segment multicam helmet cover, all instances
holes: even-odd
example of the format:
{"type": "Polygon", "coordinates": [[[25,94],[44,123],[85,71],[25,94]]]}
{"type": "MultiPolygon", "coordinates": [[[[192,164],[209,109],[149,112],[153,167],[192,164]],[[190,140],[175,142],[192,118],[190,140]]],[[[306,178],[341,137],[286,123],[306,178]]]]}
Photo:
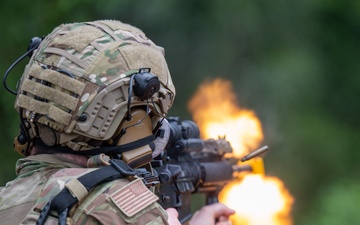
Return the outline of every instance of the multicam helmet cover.
{"type": "Polygon", "coordinates": [[[74,150],[86,151],[95,147],[93,143],[97,141],[101,142],[111,139],[116,133],[127,112],[129,83],[131,75],[136,73],[142,68],[150,68],[152,74],[156,75],[160,82],[160,90],[149,99],[144,100],[134,95],[130,96],[131,107],[140,106],[148,107],[151,117],[164,117],[172,105],[175,95],[175,89],[164,56],[164,49],[156,45],[138,28],[114,20],[102,20],[100,21],[66,24],[60,26],[42,40],[38,48],[34,52],[22,76],[18,89],[15,107],[22,117],[27,130],[31,139],[38,137],[47,145],[51,146],[56,145],[66,146],[74,150]]]}

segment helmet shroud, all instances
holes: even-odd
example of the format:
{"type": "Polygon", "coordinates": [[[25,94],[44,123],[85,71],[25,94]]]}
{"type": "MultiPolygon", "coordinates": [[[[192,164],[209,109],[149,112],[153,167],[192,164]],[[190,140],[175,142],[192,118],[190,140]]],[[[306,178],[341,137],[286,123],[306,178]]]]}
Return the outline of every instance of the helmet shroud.
{"type": "MultiPolygon", "coordinates": [[[[42,40],[41,44],[34,52],[22,76],[18,89],[18,93],[15,106],[22,119],[22,124],[27,134],[27,138],[31,140],[39,139],[48,146],[60,146],[69,148],[75,151],[86,151],[108,144],[121,144],[143,138],[150,131],[141,133],[132,128],[140,125],[153,127],[152,123],[165,116],[172,104],[175,96],[175,89],[164,56],[164,49],[156,45],[138,28],[117,21],[107,20],[100,21],[66,24],[60,26],[42,40]],[[138,73],[141,68],[151,68],[151,74],[156,75],[160,83],[160,89],[149,99],[143,99],[129,91],[131,76],[138,73]],[[123,122],[129,110],[129,106],[137,110],[131,110],[136,116],[129,123],[128,133],[132,138],[114,143],[113,139],[119,132],[119,127],[126,128],[123,122]],[[138,115],[143,115],[142,119],[138,120],[138,115]],[[144,110],[145,114],[138,111],[144,110]]],[[[25,155],[29,153],[20,152],[25,155]]]]}

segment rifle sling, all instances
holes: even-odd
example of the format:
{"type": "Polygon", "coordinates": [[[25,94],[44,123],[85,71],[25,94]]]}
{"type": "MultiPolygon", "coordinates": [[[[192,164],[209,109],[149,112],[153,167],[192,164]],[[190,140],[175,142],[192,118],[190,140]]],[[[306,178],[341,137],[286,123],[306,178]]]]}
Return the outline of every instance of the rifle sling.
{"type": "MultiPolygon", "coordinates": [[[[105,166],[81,176],[77,179],[86,189],[88,191],[92,190],[95,187],[104,182],[122,178],[126,176],[132,176],[136,175],[135,171],[131,168],[124,162],[121,160],[116,159],[112,159],[109,166],[105,166]]],[[[68,188],[64,188],[64,189],[47,203],[43,209],[36,224],[37,225],[44,225],[45,222],[51,210],[57,211],[59,218],[59,225],[65,225],[68,212],[76,203],[83,199],[78,199],[72,195],[68,188]]]]}

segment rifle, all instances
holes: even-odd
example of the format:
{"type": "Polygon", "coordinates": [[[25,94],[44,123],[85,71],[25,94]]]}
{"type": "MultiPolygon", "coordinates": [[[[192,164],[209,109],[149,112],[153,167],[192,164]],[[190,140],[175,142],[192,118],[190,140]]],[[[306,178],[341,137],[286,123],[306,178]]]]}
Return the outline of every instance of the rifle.
{"type": "MultiPolygon", "coordinates": [[[[189,220],[192,216],[191,207],[191,194],[203,193],[206,198],[206,204],[210,204],[218,202],[218,195],[225,185],[236,178],[239,173],[246,172],[253,172],[252,165],[247,165],[241,166],[237,165],[239,159],[229,156],[232,151],[230,143],[223,138],[204,140],[200,139],[200,134],[199,129],[193,121],[187,120],[182,121],[177,117],[169,117],[168,121],[170,125],[170,137],[167,146],[161,155],[153,159],[152,166],[157,174],[160,184],[155,187],[155,192],[159,199],[158,203],[164,208],[177,208],[179,215],[179,219],[182,224],[189,220]]],[[[267,145],[243,157],[242,161],[250,160],[268,150],[267,145]]]]}

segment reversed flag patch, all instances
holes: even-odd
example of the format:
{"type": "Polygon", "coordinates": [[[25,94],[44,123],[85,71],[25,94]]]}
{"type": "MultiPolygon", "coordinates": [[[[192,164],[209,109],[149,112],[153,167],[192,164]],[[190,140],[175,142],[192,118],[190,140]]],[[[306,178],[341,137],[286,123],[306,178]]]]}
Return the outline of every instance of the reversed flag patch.
{"type": "Polygon", "coordinates": [[[113,202],[126,216],[131,217],[145,208],[158,200],[158,197],[151,192],[143,183],[140,179],[137,179],[111,195],[110,197],[113,202]]]}

